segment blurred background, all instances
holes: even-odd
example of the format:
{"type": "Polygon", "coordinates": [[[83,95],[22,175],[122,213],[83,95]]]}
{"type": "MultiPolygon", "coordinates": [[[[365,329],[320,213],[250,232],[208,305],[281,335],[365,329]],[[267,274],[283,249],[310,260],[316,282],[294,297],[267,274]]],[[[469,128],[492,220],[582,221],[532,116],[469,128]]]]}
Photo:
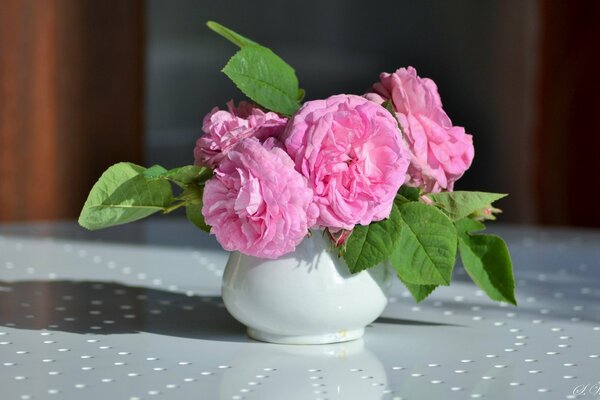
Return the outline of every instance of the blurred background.
{"type": "Polygon", "coordinates": [[[476,156],[472,167],[456,185],[456,189],[507,192],[511,196],[499,204],[504,210],[502,222],[590,226],[600,227],[600,132],[597,121],[600,114],[600,1],[487,0],[419,1],[307,0],[303,1],[81,0],[1,0],[0,5],[0,221],[75,219],[93,183],[110,164],[125,160],[147,165],[158,163],[170,167],[193,163],[193,144],[200,135],[202,117],[215,106],[224,107],[226,100],[244,98],[220,71],[236,48],[204,27],[207,20],[215,20],[273,49],[295,68],[308,100],[339,93],[363,93],[381,73],[412,64],[421,76],[436,80],[445,108],[455,125],[462,125],[474,138],[476,156]]]}

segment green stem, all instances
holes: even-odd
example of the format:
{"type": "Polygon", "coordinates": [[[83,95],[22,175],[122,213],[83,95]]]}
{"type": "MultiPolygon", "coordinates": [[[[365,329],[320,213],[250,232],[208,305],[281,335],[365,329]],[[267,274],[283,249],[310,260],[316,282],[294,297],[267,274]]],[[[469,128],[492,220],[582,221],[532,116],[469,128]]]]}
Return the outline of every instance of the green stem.
{"type": "Polygon", "coordinates": [[[181,207],[186,205],[186,202],[184,201],[181,202],[176,204],[171,205],[163,210],[163,214],[167,214],[181,207]]]}

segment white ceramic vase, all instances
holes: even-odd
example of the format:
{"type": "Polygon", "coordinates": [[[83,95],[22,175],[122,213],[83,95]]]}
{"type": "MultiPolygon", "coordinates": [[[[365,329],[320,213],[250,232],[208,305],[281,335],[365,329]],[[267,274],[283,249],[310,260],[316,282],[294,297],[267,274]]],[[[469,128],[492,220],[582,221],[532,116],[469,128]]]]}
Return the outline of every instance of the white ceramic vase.
{"type": "Polygon", "coordinates": [[[319,344],[349,341],[363,336],[365,327],[379,316],[387,304],[387,293],[392,281],[392,272],[385,263],[351,276],[344,261],[332,251],[330,242],[321,231],[314,231],[294,251],[276,260],[261,259],[234,252],[230,254],[223,277],[222,295],[225,306],[232,316],[245,325],[249,336],[260,341],[285,344],[319,344]]]}

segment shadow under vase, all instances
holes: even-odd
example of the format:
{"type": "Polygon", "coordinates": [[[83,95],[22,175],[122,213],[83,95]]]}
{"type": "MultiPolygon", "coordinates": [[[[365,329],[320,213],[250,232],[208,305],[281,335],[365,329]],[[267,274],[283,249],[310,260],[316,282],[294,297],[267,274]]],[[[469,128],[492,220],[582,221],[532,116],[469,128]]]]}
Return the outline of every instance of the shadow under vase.
{"type": "Polygon", "coordinates": [[[63,280],[59,281],[0,281],[0,325],[20,329],[49,330],[85,334],[122,334],[144,332],[179,337],[210,340],[244,342],[248,340],[245,335],[243,326],[232,317],[224,307],[220,296],[188,296],[184,294],[149,288],[130,286],[112,282],[63,280]]]}

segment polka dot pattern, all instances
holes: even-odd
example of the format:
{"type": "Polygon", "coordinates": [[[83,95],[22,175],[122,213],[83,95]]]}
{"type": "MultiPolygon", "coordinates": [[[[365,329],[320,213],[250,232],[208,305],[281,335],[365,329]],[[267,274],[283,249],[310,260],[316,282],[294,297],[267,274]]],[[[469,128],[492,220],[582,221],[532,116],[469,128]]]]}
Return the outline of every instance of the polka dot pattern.
{"type": "Polygon", "coordinates": [[[244,335],[244,328],[227,314],[219,297],[220,283],[227,255],[209,239],[178,222],[156,224],[149,222],[139,225],[154,232],[144,237],[196,238],[189,248],[173,242],[168,246],[152,246],[128,240],[139,235],[136,227],[124,227],[117,244],[111,233],[101,237],[68,226],[69,237],[47,237],[47,230],[20,232],[0,231],[0,383],[10,399],[39,399],[122,398],[132,400],[155,399],[198,399],[198,394],[215,399],[260,399],[281,398],[281,393],[293,393],[304,399],[413,399],[432,398],[459,399],[472,398],[495,399],[516,398],[539,399],[576,398],[576,387],[598,384],[600,367],[600,264],[600,235],[592,232],[501,228],[501,234],[507,239],[514,260],[519,308],[491,302],[458,265],[452,287],[439,287],[427,301],[415,305],[406,289],[397,283],[391,290],[389,305],[383,314],[386,318],[372,324],[364,340],[325,346],[278,346],[254,342],[244,335]]]}

